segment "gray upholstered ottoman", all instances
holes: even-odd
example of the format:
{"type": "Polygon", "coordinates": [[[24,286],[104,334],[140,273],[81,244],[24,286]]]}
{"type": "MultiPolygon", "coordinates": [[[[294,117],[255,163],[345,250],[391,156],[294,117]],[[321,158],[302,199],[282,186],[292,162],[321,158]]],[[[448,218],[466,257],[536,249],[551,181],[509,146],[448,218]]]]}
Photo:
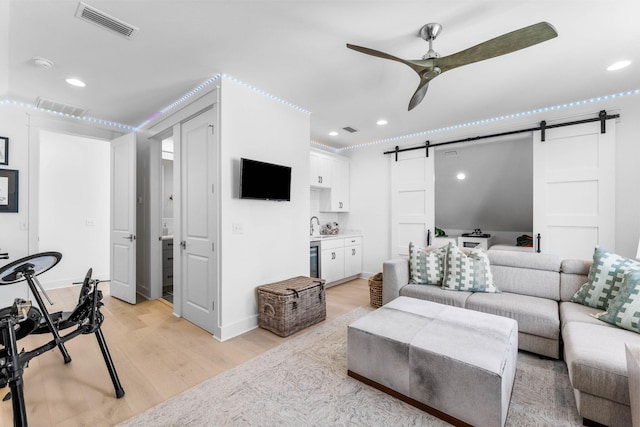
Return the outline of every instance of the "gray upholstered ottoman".
{"type": "Polygon", "coordinates": [[[453,424],[481,426],[504,426],[515,376],[518,344],[517,322],[513,319],[407,297],[400,297],[359,319],[348,327],[347,359],[349,375],[404,400],[453,424]]]}

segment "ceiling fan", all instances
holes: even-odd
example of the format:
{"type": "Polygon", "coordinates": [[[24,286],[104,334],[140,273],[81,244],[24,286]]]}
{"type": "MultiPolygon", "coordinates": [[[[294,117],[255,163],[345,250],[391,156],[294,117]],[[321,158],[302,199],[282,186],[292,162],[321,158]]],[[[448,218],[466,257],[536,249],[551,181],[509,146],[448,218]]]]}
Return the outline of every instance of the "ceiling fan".
{"type": "Polygon", "coordinates": [[[420,31],[420,37],[429,42],[429,50],[422,59],[414,60],[405,60],[383,52],[368,48],[350,44],[345,45],[349,48],[370,55],[403,63],[413,69],[420,76],[420,82],[417,89],[409,102],[408,110],[412,110],[422,101],[427,91],[429,82],[442,73],[461,66],[503,55],[532,46],[556,37],[557,33],[553,26],[546,22],[541,22],[502,35],[454,54],[442,57],[432,49],[433,42],[441,31],[442,25],[435,23],[430,23],[423,26],[420,31]]]}

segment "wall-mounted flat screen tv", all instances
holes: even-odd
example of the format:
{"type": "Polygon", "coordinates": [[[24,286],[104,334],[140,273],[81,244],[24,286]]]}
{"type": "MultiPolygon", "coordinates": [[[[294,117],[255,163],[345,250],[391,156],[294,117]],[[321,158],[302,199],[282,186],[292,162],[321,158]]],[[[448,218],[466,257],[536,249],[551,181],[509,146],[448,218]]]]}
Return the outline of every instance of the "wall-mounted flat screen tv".
{"type": "Polygon", "coordinates": [[[243,158],[241,158],[240,198],[245,199],[275,200],[278,201],[290,201],[291,177],[291,167],[274,164],[243,158]]]}

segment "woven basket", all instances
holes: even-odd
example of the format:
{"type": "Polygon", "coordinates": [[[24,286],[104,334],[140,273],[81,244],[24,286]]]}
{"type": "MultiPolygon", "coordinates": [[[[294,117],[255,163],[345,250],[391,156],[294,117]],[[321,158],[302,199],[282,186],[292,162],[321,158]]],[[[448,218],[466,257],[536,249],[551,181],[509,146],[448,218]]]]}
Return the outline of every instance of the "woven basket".
{"type": "Polygon", "coordinates": [[[282,281],[260,286],[257,288],[258,310],[258,318],[260,327],[271,331],[280,336],[285,337],[316,323],[326,319],[326,312],[324,279],[312,278],[300,276],[282,281]]]}
{"type": "Polygon", "coordinates": [[[382,295],[383,277],[383,273],[378,273],[368,279],[370,298],[370,303],[372,306],[377,308],[382,306],[382,295]]]}

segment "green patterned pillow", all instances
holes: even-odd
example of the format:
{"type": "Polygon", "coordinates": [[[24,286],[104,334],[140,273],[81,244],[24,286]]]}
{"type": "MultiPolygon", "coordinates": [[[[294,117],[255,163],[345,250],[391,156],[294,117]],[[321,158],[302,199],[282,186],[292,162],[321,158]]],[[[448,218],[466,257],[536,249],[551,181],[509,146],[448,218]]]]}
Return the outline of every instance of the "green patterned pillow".
{"type": "Polygon", "coordinates": [[[596,314],[595,317],[603,321],[634,332],[640,333],[640,270],[631,270],[625,274],[621,283],[620,289],[616,297],[610,301],[607,311],[603,313],[596,314]]]}
{"type": "Polygon", "coordinates": [[[611,253],[600,247],[596,247],[593,256],[593,261],[588,274],[587,283],[583,284],[579,290],[572,296],[571,301],[577,303],[598,309],[607,310],[610,302],[615,298],[619,291],[624,276],[627,271],[640,269],[640,263],[616,254],[611,253]]]}
{"type": "Polygon", "coordinates": [[[409,247],[410,275],[409,283],[416,284],[442,285],[442,278],[444,258],[446,252],[445,248],[438,248],[431,251],[418,247],[411,241],[409,247]]]}
{"type": "Polygon", "coordinates": [[[444,270],[443,289],[468,291],[475,292],[501,292],[493,285],[493,278],[488,257],[485,251],[480,248],[473,248],[467,256],[460,248],[450,243],[446,248],[446,255],[444,265],[444,270]]]}

